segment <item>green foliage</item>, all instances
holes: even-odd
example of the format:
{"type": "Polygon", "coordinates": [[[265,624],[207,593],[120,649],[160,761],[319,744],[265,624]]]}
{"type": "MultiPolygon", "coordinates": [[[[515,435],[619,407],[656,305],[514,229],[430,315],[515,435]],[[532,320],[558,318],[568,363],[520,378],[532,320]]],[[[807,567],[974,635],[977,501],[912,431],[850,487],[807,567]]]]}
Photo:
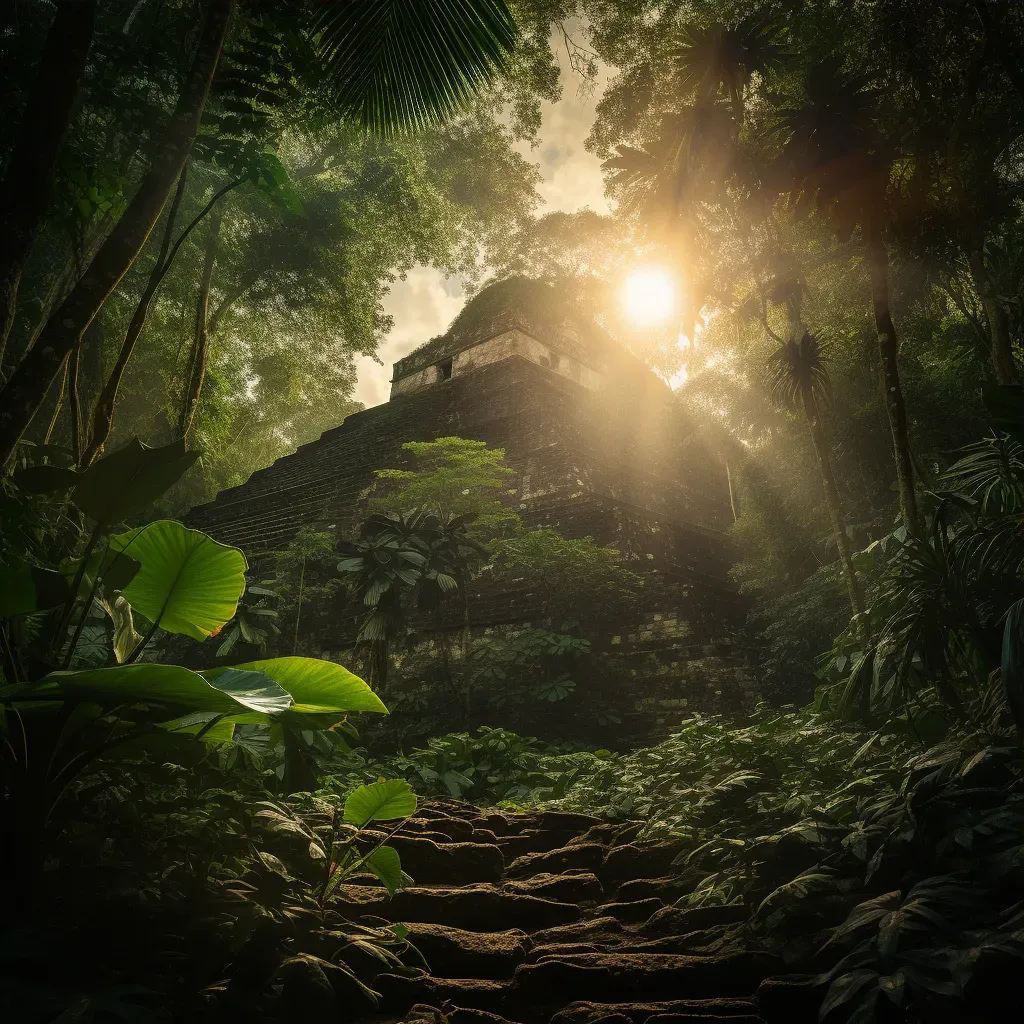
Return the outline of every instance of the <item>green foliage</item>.
{"type": "Polygon", "coordinates": [[[221,640],[215,655],[220,658],[230,656],[239,643],[252,644],[263,652],[271,639],[280,635],[280,628],[277,623],[280,612],[270,604],[276,603],[280,596],[276,591],[261,585],[247,584],[234,615],[228,623],[215,633],[221,640]]]}
{"type": "MultiPolygon", "coordinates": [[[[241,552],[172,521],[159,521],[98,543],[105,524],[101,518],[78,558],[65,569],[75,579],[58,611],[46,611],[52,603],[29,571],[12,575],[19,588],[1,632],[4,676],[0,691],[0,735],[3,739],[2,862],[3,870],[36,879],[46,848],[47,820],[73,781],[100,760],[143,758],[149,755],[201,760],[205,744],[231,742],[236,728],[259,725],[283,735],[286,760],[286,785],[293,785],[304,764],[295,731],[328,728],[358,709],[386,713],[386,708],[362,680],[337,664],[292,656],[199,672],[174,664],[135,663],[162,623],[166,630],[201,639],[220,629],[234,614],[244,586],[245,560],[241,552]],[[113,626],[110,647],[88,655],[93,667],[69,671],[95,602],[110,616],[113,626]],[[134,630],[132,608],[151,624],[142,638],[134,630]],[[35,632],[17,628],[28,617],[42,617],[35,632]],[[56,658],[63,658],[62,670],[52,671],[56,658]],[[77,626],[68,630],[77,610],[77,626]]],[[[121,478],[128,503],[174,482],[181,457],[177,449],[158,457],[136,447],[136,458],[120,452],[94,463],[83,479],[97,469],[112,482],[121,478]],[[161,470],[172,463],[175,473],[161,470]]],[[[19,899],[26,905],[39,896],[30,880],[19,899]]]]}
{"type": "Polygon", "coordinates": [[[953,464],[940,483],[961,489],[938,492],[924,532],[917,538],[898,531],[871,544],[855,558],[871,576],[872,600],[868,615],[854,620],[833,647],[828,677],[839,681],[834,695],[842,711],[877,709],[889,713],[928,696],[931,687],[945,707],[962,716],[971,696],[984,691],[990,674],[1000,665],[1002,620],[1011,604],[1020,597],[1024,550],[1020,537],[1019,512],[1024,496],[1024,483],[1012,441],[1004,436],[989,438],[966,449],[962,459],[953,464]]]}
{"type": "Polygon", "coordinates": [[[188,529],[174,521],[162,520],[133,531],[110,538],[110,550],[126,554],[141,563],[141,570],[120,591],[134,609],[168,632],[179,633],[201,640],[220,630],[234,616],[245,585],[246,560],[240,550],[217,542],[199,531],[188,529]]]}
{"type": "Polygon", "coordinates": [[[525,579],[542,593],[544,606],[553,622],[559,624],[574,619],[579,595],[585,593],[589,604],[600,614],[612,610],[621,615],[638,597],[643,580],[622,563],[618,550],[597,544],[591,537],[568,539],[551,529],[537,529],[524,532],[517,536],[496,541],[492,546],[493,577],[511,587],[525,579]]]}
{"type": "Polygon", "coordinates": [[[375,474],[377,481],[368,506],[375,511],[429,509],[445,516],[472,516],[472,533],[483,541],[517,530],[521,521],[502,499],[507,493],[508,478],[512,471],[504,465],[504,449],[487,447],[485,442],[455,437],[443,437],[430,442],[408,442],[401,447],[408,452],[415,469],[379,469],[375,474]]]}
{"type": "Polygon", "coordinates": [[[467,534],[468,516],[450,516],[427,508],[406,513],[390,512],[373,514],[362,525],[356,542],[339,542],[338,549],[346,557],[336,565],[339,572],[352,574],[351,595],[360,612],[359,641],[367,645],[372,653],[376,678],[383,682],[387,677],[388,648],[405,627],[407,613],[413,608],[423,611],[439,611],[451,599],[464,594],[471,558],[482,556],[483,548],[467,534]]]}
{"type": "Polygon", "coordinates": [[[406,782],[400,780],[393,780],[366,786],[361,786],[352,792],[346,800],[344,810],[344,820],[348,823],[360,828],[371,822],[409,817],[415,810],[417,800],[406,782]]]}
{"type": "Polygon", "coordinates": [[[345,116],[354,116],[372,130],[421,129],[449,119],[467,107],[470,99],[507,67],[518,37],[517,26],[504,0],[386,0],[369,8],[335,4],[320,9],[315,25],[318,50],[326,68],[325,84],[333,105],[345,116]]]}
{"type": "Polygon", "coordinates": [[[451,797],[487,804],[510,802],[517,805],[563,797],[579,765],[589,765],[602,758],[615,759],[609,752],[565,754],[559,747],[503,729],[480,727],[474,735],[469,733],[449,734],[430,739],[424,748],[380,762],[357,750],[328,764],[323,783],[328,788],[344,785],[352,777],[371,779],[384,774],[402,775],[420,792],[429,796],[451,797]]]}
{"type": "Polygon", "coordinates": [[[120,997],[134,1003],[135,1020],[196,1019],[228,1013],[286,1015],[291,1011],[281,985],[298,962],[320,971],[345,993],[346,1006],[358,1005],[372,1013],[377,996],[371,985],[375,974],[423,964],[404,937],[401,927],[361,925],[347,921],[331,894],[323,899],[324,881],[333,864],[338,882],[371,880],[377,870],[406,885],[408,876],[394,877],[395,859],[379,853],[381,839],[373,827],[358,830],[343,823],[344,792],[270,798],[255,775],[239,771],[226,778],[207,762],[187,767],[153,761],[128,765],[104,764],[85,777],[69,796],[69,815],[74,824],[61,838],[50,866],[50,883],[67,887],[67,898],[57,914],[41,906],[32,920],[9,930],[0,955],[4,1008],[20,1020],[45,1019],[86,1006],[109,1007],[120,997]],[[186,963],[167,953],[176,932],[192,952],[186,963]],[[117,897],[109,888],[111,854],[119,864],[117,897]],[[144,986],[136,983],[135,964],[149,962],[144,986]],[[93,921],[89,944],[80,942],[82,922],[93,921]],[[119,965],[116,975],[103,974],[102,966],[119,965]]]}

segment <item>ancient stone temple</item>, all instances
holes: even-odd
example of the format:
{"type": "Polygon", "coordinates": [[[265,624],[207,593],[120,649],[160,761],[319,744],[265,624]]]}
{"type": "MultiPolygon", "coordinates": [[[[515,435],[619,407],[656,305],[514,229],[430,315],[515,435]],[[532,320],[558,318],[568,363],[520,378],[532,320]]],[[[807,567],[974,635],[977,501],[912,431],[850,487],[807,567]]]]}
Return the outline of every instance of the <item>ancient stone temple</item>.
{"type": "MultiPolygon", "coordinates": [[[[256,567],[306,525],[347,532],[377,468],[403,464],[403,442],[457,435],[503,448],[510,468],[507,498],[528,526],[552,526],[567,537],[588,537],[615,547],[644,578],[643,610],[608,633],[604,651],[620,668],[613,699],[625,733],[645,737],[669,731],[687,711],[745,707],[755,700],[750,673],[735,640],[744,615],[728,577],[729,555],[724,532],[733,515],[727,470],[693,440],[693,428],[664,382],[591,322],[570,312],[548,285],[520,280],[493,285],[470,302],[445,335],[432,339],[395,364],[390,402],[358,413],[190,514],[190,524],[243,549],[256,567]]],[[[544,620],[544,609],[526,580],[519,591],[475,594],[471,611],[473,629],[511,628],[544,620]]],[[[328,616],[320,616],[304,640],[318,654],[346,661],[353,636],[328,616]]]]}

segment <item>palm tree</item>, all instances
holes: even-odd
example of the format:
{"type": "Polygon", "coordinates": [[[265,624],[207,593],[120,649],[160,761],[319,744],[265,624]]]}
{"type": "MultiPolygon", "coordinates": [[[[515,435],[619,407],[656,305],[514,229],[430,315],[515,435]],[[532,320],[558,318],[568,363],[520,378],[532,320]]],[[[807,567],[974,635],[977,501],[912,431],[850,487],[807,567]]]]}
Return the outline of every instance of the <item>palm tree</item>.
{"type": "Polygon", "coordinates": [[[821,347],[816,337],[805,331],[799,340],[792,338],[784,342],[770,358],[767,379],[772,399],[776,404],[793,410],[801,409],[805,417],[817,457],[827,506],[854,615],[864,613],[863,593],[852,562],[851,551],[830,454],[821,419],[821,409],[830,402],[831,385],[821,347]]]}
{"type": "MultiPolygon", "coordinates": [[[[311,21],[303,4],[292,16],[295,28],[311,34],[321,67],[320,78],[337,111],[377,131],[413,130],[443,120],[462,108],[476,91],[504,70],[519,35],[505,0],[377,0],[373,3],[335,2],[317,4],[311,21]]],[[[236,5],[235,0],[209,0],[199,41],[172,116],[153,149],[151,164],[137,191],[73,290],[49,319],[0,395],[0,464],[5,466],[64,364],[81,345],[86,330],[145,245],[184,166],[197,133],[233,14],[255,18],[256,4],[236,5]]],[[[54,123],[63,117],[63,130],[72,110],[55,107],[50,116],[54,123]]],[[[53,124],[34,125],[39,139],[53,134],[53,124]]]]}
{"type": "MultiPolygon", "coordinates": [[[[466,616],[465,592],[469,574],[469,559],[472,554],[484,555],[486,550],[466,533],[473,516],[450,516],[428,507],[404,512],[389,511],[372,515],[361,525],[355,542],[339,542],[339,550],[345,557],[337,564],[338,571],[352,575],[350,590],[353,601],[363,609],[357,640],[369,649],[371,662],[371,678],[382,687],[386,685],[391,645],[404,629],[409,608],[436,613],[457,595],[461,593],[464,621],[466,616]]],[[[444,647],[446,662],[449,648],[444,647]]]]}
{"type": "Polygon", "coordinates": [[[679,75],[679,87],[684,94],[705,101],[713,99],[721,89],[730,100],[737,126],[742,125],[745,114],[745,95],[755,75],[766,76],[781,66],[785,55],[778,41],[781,29],[772,16],[753,12],[731,26],[717,21],[706,27],[689,26],[683,29],[681,42],[670,54],[679,75]]]}
{"type": "Polygon", "coordinates": [[[798,214],[813,208],[830,219],[841,239],[848,239],[859,224],[870,274],[872,302],[882,370],[885,403],[893,439],[894,457],[902,518],[910,534],[916,534],[919,524],[906,407],[900,380],[897,337],[891,314],[888,278],[889,260],[884,234],[890,161],[874,125],[878,91],[868,87],[867,78],[845,76],[832,63],[818,66],[807,76],[805,104],[780,111],[779,128],[785,140],[776,168],[779,192],[788,193],[798,214]]]}

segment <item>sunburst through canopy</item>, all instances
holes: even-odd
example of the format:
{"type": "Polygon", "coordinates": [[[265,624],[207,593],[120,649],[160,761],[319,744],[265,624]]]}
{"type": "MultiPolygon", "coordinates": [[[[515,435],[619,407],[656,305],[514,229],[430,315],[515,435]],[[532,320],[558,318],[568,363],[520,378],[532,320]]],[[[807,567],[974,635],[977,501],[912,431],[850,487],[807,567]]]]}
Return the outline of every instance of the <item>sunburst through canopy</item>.
{"type": "Polygon", "coordinates": [[[624,309],[629,321],[639,327],[653,327],[666,325],[676,312],[678,304],[676,286],[672,276],[667,270],[657,267],[641,267],[632,271],[626,279],[623,294],[624,309]]]}

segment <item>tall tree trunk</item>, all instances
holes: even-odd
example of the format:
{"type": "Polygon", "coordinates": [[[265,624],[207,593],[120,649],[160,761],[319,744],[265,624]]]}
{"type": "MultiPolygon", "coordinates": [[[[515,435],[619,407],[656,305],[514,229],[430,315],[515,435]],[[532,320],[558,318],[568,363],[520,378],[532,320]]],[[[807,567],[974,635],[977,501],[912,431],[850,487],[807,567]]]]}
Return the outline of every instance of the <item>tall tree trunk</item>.
{"type": "Polygon", "coordinates": [[[154,152],[151,166],[132,200],[101,247],[84,276],[46,324],[31,352],[25,357],[0,395],[0,464],[6,464],[36,412],[63,363],[144,246],[183,167],[199,125],[227,31],[233,0],[209,0],[201,38],[172,118],[154,152]]]}
{"type": "Polygon", "coordinates": [[[149,306],[163,278],[176,218],[184,194],[188,167],[184,166],[179,176],[178,184],[167,219],[159,253],[146,287],[136,307],[114,366],[97,401],[93,416],[93,429],[89,446],[82,459],[81,468],[88,468],[101,452],[111,432],[114,406],[121,380],[146,321],[149,306]]]}
{"type": "Polygon", "coordinates": [[[0,362],[14,320],[19,284],[36,236],[50,204],[58,159],[82,84],[87,56],[95,29],[98,0],[60,0],[40,58],[36,81],[23,114],[6,173],[0,189],[0,362]]]}
{"type": "Polygon", "coordinates": [[[81,344],[74,348],[69,358],[69,369],[67,382],[68,392],[71,434],[75,465],[80,465],[82,454],[82,423],[79,388],[79,379],[81,344]]]}
{"type": "Polygon", "coordinates": [[[66,390],[69,371],[69,362],[67,359],[64,364],[63,371],[55,398],[54,407],[45,433],[41,442],[44,446],[49,444],[55,430],[63,403],[66,390]]]}
{"type": "Polygon", "coordinates": [[[897,338],[891,315],[888,276],[888,251],[878,222],[869,222],[865,227],[868,260],[870,272],[873,309],[881,361],[885,404],[891,430],[902,520],[910,535],[916,535],[919,528],[913,461],[910,444],[905,402],[900,381],[897,338]]]}
{"type": "Polygon", "coordinates": [[[862,590],[853,565],[849,540],[833,469],[830,452],[826,441],[818,407],[813,395],[804,390],[801,395],[803,407],[818,461],[828,512],[836,539],[851,606],[853,614],[862,614],[865,610],[862,590]]]}
{"type": "Polygon", "coordinates": [[[204,264],[196,308],[193,345],[189,364],[188,377],[182,402],[178,428],[179,436],[187,441],[198,407],[208,361],[210,342],[208,326],[209,297],[222,217],[222,210],[219,206],[212,215],[209,223],[204,264]]]}
{"type": "Polygon", "coordinates": [[[993,365],[997,382],[1003,385],[1016,385],[1021,383],[1019,372],[1014,358],[1007,310],[997,294],[991,277],[985,264],[983,247],[979,244],[970,248],[968,258],[975,287],[984,310],[988,325],[989,352],[993,365]]]}
{"type": "MultiPolygon", "coordinates": [[[[171,266],[180,247],[220,199],[242,182],[237,180],[221,188],[182,232],[168,253],[169,243],[178,210],[183,196],[186,173],[183,169],[169,215],[159,255],[144,291],[135,310],[117,359],[95,408],[93,436],[83,464],[86,469],[101,452],[111,430],[115,403],[119,386],[138,339],[145,325],[150,304],[171,266]]],[[[213,333],[211,320],[210,334],[213,333]]]]}

